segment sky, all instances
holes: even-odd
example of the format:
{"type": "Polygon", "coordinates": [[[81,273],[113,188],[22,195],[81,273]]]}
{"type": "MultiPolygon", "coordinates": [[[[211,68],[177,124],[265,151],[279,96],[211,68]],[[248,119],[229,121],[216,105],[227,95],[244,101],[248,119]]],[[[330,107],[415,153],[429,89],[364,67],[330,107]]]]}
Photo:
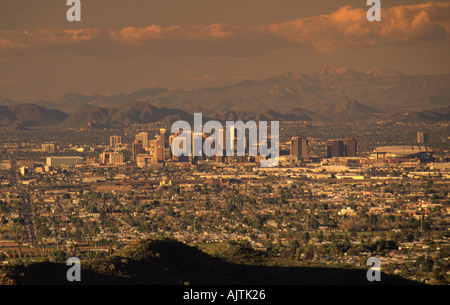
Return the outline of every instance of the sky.
{"type": "Polygon", "coordinates": [[[345,67],[362,71],[389,67],[406,74],[435,74],[450,73],[450,1],[381,0],[381,22],[369,22],[366,17],[367,9],[366,0],[318,0],[312,1],[288,0],[81,0],[81,22],[69,22],[66,17],[68,7],[65,0],[0,0],[0,98],[5,97],[20,101],[54,100],[69,92],[84,94],[120,94],[153,87],[192,89],[233,84],[246,79],[263,79],[292,72],[309,73],[328,67],[345,67]]]}

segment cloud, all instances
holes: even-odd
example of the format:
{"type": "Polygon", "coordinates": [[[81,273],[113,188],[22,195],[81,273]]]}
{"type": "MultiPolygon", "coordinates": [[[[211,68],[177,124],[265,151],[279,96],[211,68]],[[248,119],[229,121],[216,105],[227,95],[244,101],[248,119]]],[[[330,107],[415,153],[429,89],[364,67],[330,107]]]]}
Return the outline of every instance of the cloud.
{"type": "Polygon", "coordinates": [[[149,51],[162,56],[177,56],[181,54],[195,56],[249,56],[267,53],[267,52],[286,46],[291,43],[286,41],[282,38],[269,33],[263,34],[259,28],[249,28],[229,25],[227,24],[213,24],[211,25],[196,25],[185,27],[176,26],[164,27],[153,25],[146,27],[130,27],[124,28],[118,31],[109,31],[108,34],[111,39],[118,44],[132,48],[149,51]]]}
{"type": "Polygon", "coordinates": [[[44,29],[25,31],[0,31],[0,52],[27,50],[64,50],[102,56],[115,56],[119,54],[139,54],[139,52],[148,52],[162,56],[178,56],[182,55],[199,56],[251,56],[265,54],[272,51],[290,47],[310,47],[319,53],[326,53],[353,48],[362,48],[388,44],[412,44],[427,41],[448,41],[450,36],[450,2],[428,2],[414,5],[402,5],[390,8],[382,9],[381,22],[369,22],[366,17],[367,8],[356,8],[345,6],[329,14],[303,18],[281,23],[249,27],[221,24],[182,26],[175,25],[171,26],[150,25],[145,27],[127,27],[117,30],[83,29],[78,30],[44,29]]]}
{"type": "Polygon", "coordinates": [[[15,50],[35,49],[52,46],[69,46],[92,41],[102,32],[98,29],[80,29],[76,30],[66,29],[39,29],[37,30],[30,30],[18,31],[8,30],[0,32],[0,51],[15,50]]]}
{"type": "Polygon", "coordinates": [[[369,22],[366,17],[366,10],[345,6],[330,14],[301,19],[267,26],[270,32],[303,45],[311,45],[318,53],[326,53],[356,47],[365,47],[384,44],[395,44],[416,43],[428,40],[448,40],[450,31],[449,25],[450,15],[450,2],[441,2],[435,3],[430,2],[423,4],[397,7],[382,9],[382,22],[369,22]]]}
{"type": "Polygon", "coordinates": [[[169,40],[174,39],[183,41],[194,40],[217,40],[226,39],[243,33],[245,30],[244,28],[223,24],[215,24],[202,26],[196,25],[183,28],[179,26],[162,27],[157,25],[153,25],[145,27],[127,27],[117,31],[110,31],[109,34],[112,39],[123,44],[137,45],[144,44],[149,41],[158,40],[169,40]]]}

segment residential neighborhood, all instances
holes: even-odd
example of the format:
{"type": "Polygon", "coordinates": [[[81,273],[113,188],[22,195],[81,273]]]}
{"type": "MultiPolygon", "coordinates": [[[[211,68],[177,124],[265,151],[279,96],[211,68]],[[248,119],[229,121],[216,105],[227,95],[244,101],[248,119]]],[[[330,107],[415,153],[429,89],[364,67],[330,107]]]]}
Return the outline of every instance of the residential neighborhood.
{"type": "MultiPolygon", "coordinates": [[[[341,265],[362,268],[369,257],[379,257],[383,270],[411,279],[428,283],[446,283],[448,278],[450,194],[450,164],[442,153],[431,162],[423,162],[419,159],[375,159],[365,156],[320,158],[312,156],[306,160],[290,153],[281,155],[277,167],[263,168],[249,158],[206,158],[181,162],[169,157],[140,167],[131,162],[102,164],[101,155],[94,157],[100,146],[93,146],[68,165],[57,166],[38,161],[50,158],[49,153],[25,146],[17,151],[35,150],[30,160],[3,160],[3,169],[0,173],[0,251],[4,265],[19,260],[31,261],[41,259],[53,251],[80,251],[86,255],[99,255],[136,240],[160,236],[170,237],[188,244],[218,243],[231,240],[243,242],[255,249],[274,256],[289,258],[311,264],[341,265]],[[24,215],[24,193],[29,195],[33,216],[24,215]],[[27,216],[33,218],[29,226],[24,225],[27,216]]],[[[71,157],[59,158],[59,162],[71,162],[71,157]]],[[[100,149],[109,150],[107,144],[100,149]]],[[[126,155],[127,147],[121,149],[126,155]]],[[[153,142],[164,147],[160,142],[153,142]]]]}

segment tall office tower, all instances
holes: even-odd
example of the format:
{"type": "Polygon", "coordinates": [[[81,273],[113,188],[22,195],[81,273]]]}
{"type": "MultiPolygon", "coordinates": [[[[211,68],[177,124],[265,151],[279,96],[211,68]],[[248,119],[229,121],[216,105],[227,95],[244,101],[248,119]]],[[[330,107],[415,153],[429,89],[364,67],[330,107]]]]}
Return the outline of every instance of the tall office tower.
{"type": "Polygon", "coordinates": [[[355,139],[351,138],[345,138],[344,141],[344,155],[347,157],[356,157],[357,155],[357,143],[355,139]]]}
{"type": "Polygon", "coordinates": [[[295,156],[299,159],[308,160],[308,141],[306,137],[300,136],[296,136],[298,137],[292,137],[290,144],[291,148],[290,154],[291,156],[295,156]]]}
{"type": "Polygon", "coordinates": [[[184,132],[188,133],[186,134],[191,137],[191,151],[192,157],[197,157],[202,156],[203,152],[203,144],[202,133],[194,131],[188,131],[190,130],[184,132]]]}
{"type": "Polygon", "coordinates": [[[134,140],[132,144],[132,153],[133,161],[136,161],[136,156],[140,154],[144,154],[144,150],[142,142],[138,140],[134,140]]]}
{"type": "Polygon", "coordinates": [[[420,144],[424,144],[428,142],[428,135],[425,133],[421,132],[417,132],[417,143],[420,144]]]}
{"type": "Polygon", "coordinates": [[[208,149],[209,150],[205,150],[204,153],[211,156],[214,155],[221,156],[225,155],[226,132],[224,128],[221,128],[213,132],[217,135],[213,137],[211,135],[207,137],[205,134],[202,135],[203,139],[203,143],[205,144],[208,149]],[[209,148],[210,148],[212,149],[210,151],[209,148]]]}
{"type": "Polygon", "coordinates": [[[109,158],[109,163],[112,164],[123,164],[124,162],[123,153],[110,153],[109,158]]]}
{"type": "Polygon", "coordinates": [[[181,155],[188,156],[192,154],[192,142],[191,144],[192,136],[192,131],[188,130],[184,131],[186,132],[179,132],[172,135],[169,138],[170,155],[172,156],[181,155]],[[191,145],[191,151],[189,151],[189,145],[191,145]],[[172,150],[173,148],[174,152],[172,150]]]}
{"type": "Polygon", "coordinates": [[[114,135],[112,135],[114,136],[110,136],[110,147],[113,148],[117,148],[121,143],[122,145],[121,136],[114,135]]]}
{"type": "Polygon", "coordinates": [[[155,159],[157,163],[164,162],[165,158],[165,151],[163,147],[157,147],[155,150],[155,159]]]}
{"type": "Polygon", "coordinates": [[[206,134],[202,133],[203,144],[206,145],[206,149],[204,146],[204,154],[207,156],[212,156],[214,155],[221,156],[225,155],[225,150],[224,152],[226,140],[225,128],[219,128],[221,129],[214,130],[215,135],[213,138],[212,134],[207,136],[206,134]]]}
{"type": "Polygon", "coordinates": [[[221,151],[221,153],[217,155],[219,156],[225,156],[226,154],[226,129],[224,128],[220,128],[218,131],[218,140],[217,145],[218,151],[221,151]]]}
{"type": "Polygon", "coordinates": [[[108,164],[110,161],[110,155],[114,152],[112,152],[106,151],[108,152],[104,152],[100,154],[100,163],[103,164],[108,164]]]}
{"type": "Polygon", "coordinates": [[[169,136],[168,143],[169,151],[171,157],[172,155],[172,144],[174,139],[176,138],[177,134],[173,134],[169,136]]]}
{"type": "Polygon", "coordinates": [[[42,151],[45,152],[50,153],[54,153],[55,151],[55,145],[53,144],[42,144],[42,151]]]}
{"type": "Polygon", "coordinates": [[[205,156],[205,152],[203,151],[204,143],[206,136],[204,133],[197,132],[193,132],[192,135],[192,157],[194,157],[201,158],[205,156]]]}
{"type": "Polygon", "coordinates": [[[165,128],[161,128],[160,131],[160,144],[162,148],[167,148],[168,146],[167,140],[167,136],[166,129],[165,128]]]}
{"type": "Polygon", "coordinates": [[[20,166],[20,171],[21,175],[22,175],[24,176],[29,174],[29,172],[30,172],[28,167],[24,166],[22,166],[21,168],[20,166]]]}
{"type": "Polygon", "coordinates": [[[344,144],[343,140],[328,140],[327,143],[327,158],[338,157],[343,157],[344,155],[344,144]]]}
{"type": "Polygon", "coordinates": [[[149,147],[148,134],[147,132],[142,132],[135,136],[135,140],[140,141],[142,144],[143,148],[147,148],[149,147]]]}
{"type": "Polygon", "coordinates": [[[226,146],[227,156],[229,155],[227,154],[234,155],[237,148],[237,131],[235,127],[234,126],[230,126],[230,128],[226,130],[226,146]]]}

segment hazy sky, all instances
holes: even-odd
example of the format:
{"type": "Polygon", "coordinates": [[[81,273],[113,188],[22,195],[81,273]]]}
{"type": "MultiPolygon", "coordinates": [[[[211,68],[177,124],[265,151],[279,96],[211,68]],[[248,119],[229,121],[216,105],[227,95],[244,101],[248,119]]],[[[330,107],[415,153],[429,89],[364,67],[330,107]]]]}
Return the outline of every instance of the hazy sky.
{"type": "Polygon", "coordinates": [[[381,22],[369,22],[366,18],[366,0],[319,0],[311,1],[287,0],[81,0],[81,22],[68,22],[66,18],[68,7],[65,0],[0,0],[0,96],[25,101],[57,98],[68,92],[109,94],[126,93],[150,87],[181,88],[187,89],[236,83],[244,79],[259,79],[292,72],[311,72],[329,66],[368,70],[389,66],[406,74],[427,74],[450,73],[450,1],[432,2],[408,0],[382,0],[381,22]]]}

